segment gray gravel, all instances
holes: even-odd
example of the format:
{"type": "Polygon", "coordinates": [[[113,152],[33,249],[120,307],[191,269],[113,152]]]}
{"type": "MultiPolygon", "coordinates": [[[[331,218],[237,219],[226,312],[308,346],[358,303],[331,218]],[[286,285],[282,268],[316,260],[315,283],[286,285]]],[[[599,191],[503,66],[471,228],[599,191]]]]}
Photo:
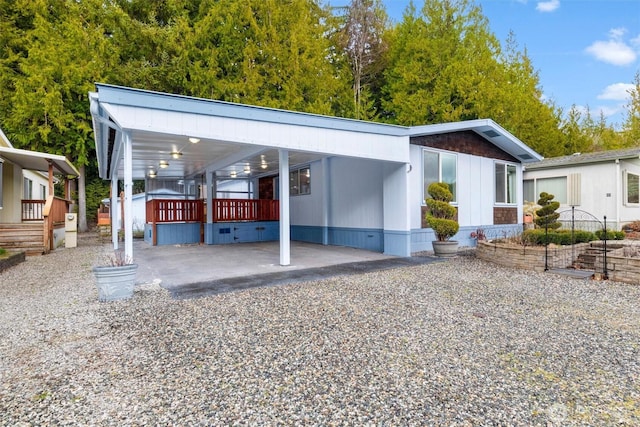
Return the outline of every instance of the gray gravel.
{"type": "Polygon", "coordinates": [[[472,426],[481,425],[605,425],[640,426],[640,287],[612,282],[596,282],[502,268],[475,259],[472,252],[446,262],[224,294],[193,300],[174,300],[157,284],[138,285],[133,300],[99,304],[90,269],[105,250],[94,238],[80,235],[80,248],[58,250],[44,257],[34,257],[0,275],[0,424],[7,425],[430,425],[472,426]]]}

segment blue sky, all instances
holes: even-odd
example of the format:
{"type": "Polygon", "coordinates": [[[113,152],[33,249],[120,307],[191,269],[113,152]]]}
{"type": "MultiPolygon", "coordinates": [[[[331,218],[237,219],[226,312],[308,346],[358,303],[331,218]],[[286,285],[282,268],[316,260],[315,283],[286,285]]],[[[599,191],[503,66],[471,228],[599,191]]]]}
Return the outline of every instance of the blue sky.
{"type": "MultiPolygon", "coordinates": [[[[538,72],[544,95],[566,111],[574,104],[580,108],[589,107],[593,116],[597,119],[602,111],[610,124],[620,124],[624,121],[623,108],[629,97],[627,91],[633,87],[634,76],[640,69],[640,0],[475,0],[476,4],[481,6],[494,34],[503,42],[512,29],[521,50],[526,49],[534,67],[538,72]]],[[[409,0],[382,0],[391,19],[399,22],[409,0]]],[[[349,0],[330,0],[331,5],[348,4],[349,0]]],[[[413,0],[417,10],[423,6],[423,0],[413,0]]]]}

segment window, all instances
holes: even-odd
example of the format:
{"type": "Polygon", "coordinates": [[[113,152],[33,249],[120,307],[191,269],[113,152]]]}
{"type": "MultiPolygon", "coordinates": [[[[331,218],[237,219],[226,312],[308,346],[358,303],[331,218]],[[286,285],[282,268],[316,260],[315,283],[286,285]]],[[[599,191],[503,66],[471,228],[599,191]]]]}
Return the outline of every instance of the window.
{"type": "Polygon", "coordinates": [[[46,200],[46,186],[41,184],[39,185],[40,189],[40,200],[46,200]]]}
{"type": "Polygon", "coordinates": [[[290,195],[305,195],[311,193],[310,180],[310,168],[311,167],[307,166],[302,168],[294,170],[290,172],[290,195]]]}
{"type": "Polygon", "coordinates": [[[514,204],[518,201],[516,199],[517,191],[516,166],[502,163],[495,163],[495,199],[496,203],[514,204]]]}
{"type": "Polygon", "coordinates": [[[23,200],[24,199],[31,200],[33,195],[33,181],[27,178],[24,178],[23,200]]]}
{"type": "Polygon", "coordinates": [[[626,204],[640,204],[640,191],[639,193],[640,176],[629,172],[625,172],[626,176],[625,182],[626,188],[626,204]]]}
{"type": "Polygon", "coordinates": [[[546,178],[536,179],[536,194],[539,196],[543,192],[554,195],[554,200],[562,204],[567,204],[567,176],[562,177],[546,178]]]}
{"type": "Polygon", "coordinates": [[[535,188],[535,182],[532,178],[528,180],[524,180],[523,183],[523,194],[524,202],[526,203],[528,202],[537,203],[538,198],[536,197],[535,188]]]}
{"type": "Polygon", "coordinates": [[[424,150],[423,155],[423,201],[428,198],[427,189],[429,185],[435,182],[443,182],[448,184],[453,195],[453,202],[457,201],[456,185],[457,175],[457,157],[453,154],[424,150]]]}

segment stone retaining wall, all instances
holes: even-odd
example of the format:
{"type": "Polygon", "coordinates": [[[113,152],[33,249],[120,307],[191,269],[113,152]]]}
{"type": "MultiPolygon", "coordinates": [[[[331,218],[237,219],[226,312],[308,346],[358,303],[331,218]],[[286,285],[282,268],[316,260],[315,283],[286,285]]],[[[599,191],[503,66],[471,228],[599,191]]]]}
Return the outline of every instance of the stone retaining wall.
{"type": "MultiPolygon", "coordinates": [[[[536,246],[517,246],[512,244],[496,243],[489,241],[479,241],[476,248],[476,256],[480,259],[504,266],[541,272],[545,271],[545,248],[536,246]]],[[[607,253],[607,273],[610,280],[634,284],[640,284],[640,257],[624,256],[624,247],[607,253]]],[[[571,266],[573,257],[585,251],[591,245],[588,243],[583,243],[570,247],[549,246],[548,251],[549,257],[548,268],[566,268],[571,266]]],[[[602,266],[604,262],[602,254],[596,257],[595,265],[602,266]]],[[[597,272],[602,273],[601,266],[597,272]]]]}
{"type": "MultiPolygon", "coordinates": [[[[497,243],[490,241],[479,241],[476,248],[476,256],[481,259],[501,265],[514,268],[532,270],[541,272],[545,270],[545,247],[535,246],[518,246],[513,244],[497,243]]],[[[566,268],[571,266],[573,259],[571,259],[590,245],[587,243],[581,243],[573,247],[552,246],[551,244],[547,250],[549,257],[547,264],[549,268],[566,268]]]]}
{"type": "MultiPolygon", "coordinates": [[[[607,274],[609,279],[622,282],[634,284],[640,284],[640,258],[632,257],[625,257],[623,254],[623,249],[619,249],[607,254],[607,274]]],[[[602,256],[598,256],[597,259],[598,265],[603,265],[604,261],[602,256]]]]}

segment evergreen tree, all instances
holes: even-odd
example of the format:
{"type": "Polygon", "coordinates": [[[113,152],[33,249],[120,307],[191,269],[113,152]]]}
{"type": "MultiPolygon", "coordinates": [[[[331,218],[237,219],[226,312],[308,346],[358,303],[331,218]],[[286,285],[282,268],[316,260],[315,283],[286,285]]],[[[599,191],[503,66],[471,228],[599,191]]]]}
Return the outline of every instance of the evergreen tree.
{"type": "Polygon", "coordinates": [[[537,203],[541,208],[536,211],[536,215],[535,222],[538,227],[541,228],[553,230],[560,228],[562,224],[558,220],[561,215],[555,211],[560,207],[560,203],[554,200],[554,195],[544,192],[542,192],[537,203]]]}

